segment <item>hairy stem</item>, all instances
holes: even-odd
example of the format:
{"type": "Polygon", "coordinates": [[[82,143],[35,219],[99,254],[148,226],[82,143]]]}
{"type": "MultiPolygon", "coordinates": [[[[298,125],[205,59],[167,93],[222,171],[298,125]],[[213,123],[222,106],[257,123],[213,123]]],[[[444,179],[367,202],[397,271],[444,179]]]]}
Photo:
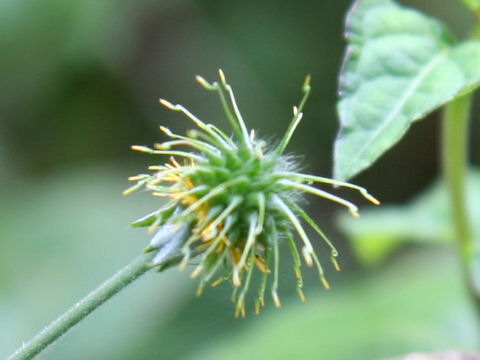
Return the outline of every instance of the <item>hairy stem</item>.
{"type": "Polygon", "coordinates": [[[474,275],[472,272],[472,263],[475,249],[475,245],[466,202],[466,176],[468,160],[468,127],[469,123],[472,98],[471,94],[467,94],[456,99],[449,103],[444,110],[443,125],[443,138],[442,149],[443,167],[444,175],[448,189],[456,239],[460,251],[465,273],[470,291],[480,314],[480,290],[475,286],[474,275]]]}
{"type": "Polygon", "coordinates": [[[151,252],[137,257],[130,263],[81,300],[74,305],[66,312],[54,321],[10,356],[7,360],[24,360],[33,358],[57,340],[69,330],[85,318],[104,303],[145,273],[150,269],[149,264],[156,252],[151,252]]]}

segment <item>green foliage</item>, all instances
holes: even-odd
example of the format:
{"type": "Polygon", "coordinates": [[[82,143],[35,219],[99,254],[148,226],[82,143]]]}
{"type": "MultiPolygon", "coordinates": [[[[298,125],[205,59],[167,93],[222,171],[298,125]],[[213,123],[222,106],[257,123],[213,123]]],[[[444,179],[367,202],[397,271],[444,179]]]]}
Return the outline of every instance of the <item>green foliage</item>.
{"type": "Polygon", "coordinates": [[[478,12],[480,11],[480,0],[463,0],[464,4],[472,10],[478,12]]]}
{"type": "MultiPolygon", "coordinates": [[[[126,170],[96,166],[77,171],[58,173],[41,181],[36,178],[16,183],[12,186],[4,185],[0,190],[0,214],[0,307],[0,358],[4,359],[20,344],[55,318],[61,310],[66,309],[126,262],[147,242],[150,236],[142,230],[130,229],[117,225],[126,223],[146,207],[145,198],[127,199],[120,195],[126,183],[122,178],[126,170]]],[[[90,359],[118,359],[138,340],[137,336],[147,335],[148,330],[158,322],[165,322],[185,305],[189,298],[184,296],[192,292],[190,281],[175,270],[151,283],[139,281],[105,308],[76,329],[73,336],[67,336],[55,346],[48,350],[44,358],[50,360],[71,358],[72,354],[79,358],[90,359]]]]}
{"type": "Polygon", "coordinates": [[[473,310],[465,300],[460,278],[452,259],[437,251],[433,257],[431,253],[404,258],[386,271],[366,279],[355,278],[344,288],[313,298],[305,304],[289,305],[292,310],[265,314],[263,319],[243,331],[218,339],[214,339],[205,350],[188,358],[197,360],[275,359],[323,359],[334,360],[357,359],[375,359],[400,355],[421,349],[425,351],[438,351],[453,348],[474,349],[478,344],[473,310]]]}
{"type": "MultiPolygon", "coordinates": [[[[438,180],[433,186],[407,204],[399,206],[385,206],[381,208],[362,211],[362,218],[352,221],[346,216],[339,216],[338,221],[341,228],[348,236],[360,260],[369,265],[378,264],[397,247],[407,242],[428,243],[453,243],[454,239],[453,225],[449,200],[446,185],[438,180]]],[[[469,195],[468,208],[472,220],[480,218],[480,170],[472,171],[468,174],[466,191],[469,195]]],[[[480,222],[473,220],[474,231],[476,235],[476,239],[480,239],[480,222]]]]}
{"type": "Polygon", "coordinates": [[[457,43],[447,28],[439,21],[414,10],[400,6],[391,0],[358,0],[352,8],[347,19],[346,28],[346,36],[348,40],[345,63],[340,78],[340,91],[341,97],[338,107],[341,125],[340,133],[335,145],[334,163],[334,177],[341,179],[348,179],[367,168],[386,151],[403,137],[412,123],[460,94],[471,91],[480,80],[480,42],[474,40],[457,43]]]}
{"type": "Polygon", "coordinates": [[[5,94],[0,101],[2,105],[21,100],[26,101],[25,96],[48,95],[41,92],[50,91],[62,75],[66,65],[78,66],[88,60],[101,61],[119,54],[130,39],[127,29],[127,21],[118,21],[130,15],[129,2],[120,3],[108,0],[100,2],[89,0],[80,2],[71,0],[47,0],[40,3],[28,0],[0,1],[0,48],[3,54],[0,60],[0,66],[9,70],[2,73],[3,81],[0,88],[5,94]],[[123,36],[117,38],[119,31],[123,36]]]}

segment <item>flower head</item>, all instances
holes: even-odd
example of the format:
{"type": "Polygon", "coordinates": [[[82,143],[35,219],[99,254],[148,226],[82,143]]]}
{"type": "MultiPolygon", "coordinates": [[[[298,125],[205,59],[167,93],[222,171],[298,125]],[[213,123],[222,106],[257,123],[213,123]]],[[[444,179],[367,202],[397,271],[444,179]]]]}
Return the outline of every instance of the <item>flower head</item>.
{"type": "Polygon", "coordinates": [[[210,123],[203,122],[181,105],[175,105],[163,99],[159,102],[170,110],[181,112],[196,125],[196,129],[189,131],[186,136],[177,135],[164,126],[159,127],[170,139],[151,148],[144,146],[132,146],[134,150],[153,154],[171,156],[166,164],[148,167],[154,174],[142,174],[129,179],[137,183],[125,191],[126,195],[142,187],[152,191],[154,196],[165,197],[169,200],[164,207],[135,222],[133,226],[148,226],[157,231],[147,251],[158,251],[152,265],[164,265],[165,255],[174,248],[180,248],[180,267],[184,268],[195,257],[197,263],[192,272],[191,277],[200,277],[199,295],[207,282],[214,286],[225,280],[231,280],[234,287],[234,300],[236,304],[236,315],[245,316],[245,298],[255,270],[262,274],[255,302],[256,312],[265,304],[265,292],[270,279],[271,294],[276,307],[281,305],[277,292],[279,268],[279,242],[286,241],[291,248],[299,297],[304,300],[301,266],[301,253],[307,266],[315,266],[324,287],[329,288],[322,266],[303,227],[302,221],[312,227],[327,244],[334,267],[340,270],[336,259],[338,252],[319,227],[298,204],[299,195],[305,193],[315,195],[347,207],[353,216],[358,216],[357,207],[350,202],[311,185],[315,183],[333,184],[358,190],[363,196],[374,204],[379,204],[365,189],[355,185],[327,178],[299,173],[284,152],[303,115],[302,110],[310,92],[310,80],[308,76],[302,88],[304,95],[299,105],[293,108],[293,118],[285,134],[278,144],[270,149],[264,140],[256,138],[254,129],[249,132],[239,110],[231,87],[220,69],[219,74],[220,81],[211,83],[197,75],[196,80],[206,89],[217,93],[234,133],[231,137],[210,123]],[[294,238],[300,238],[300,252],[294,238]]]}

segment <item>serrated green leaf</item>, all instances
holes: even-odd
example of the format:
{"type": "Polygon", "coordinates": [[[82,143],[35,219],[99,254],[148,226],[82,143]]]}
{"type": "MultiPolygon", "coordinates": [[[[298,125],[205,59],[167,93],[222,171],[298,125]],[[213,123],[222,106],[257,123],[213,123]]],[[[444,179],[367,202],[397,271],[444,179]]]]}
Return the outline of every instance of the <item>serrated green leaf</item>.
{"type": "Polygon", "coordinates": [[[340,119],[340,132],[335,143],[334,166],[334,177],[340,179],[348,179],[367,168],[386,151],[402,138],[412,123],[460,94],[473,89],[480,80],[480,42],[471,40],[456,45],[450,32],[440,21],[409,8],[403,7],[391,0],[357,0],[349,13],[346,23],[346,37],[348,41],[344,65],[340,77],[340,100],[338,104],[338,111],[340,119]]]}
{"type": "MultiPolygon", "coordinates": [[[[363,211],[361,217],[357,219],[341,215],[338,219],[339,226],[348,236],[359,259],[366,265],[376,265],[398,247],[407,242],[436,243],[444,243],[453,242],[454,237],[452,220],[451,219],[448,195],[444,183],[436,182],[433,186],[407,204],[400,206],[389,206],[363,211]]],[[[477,238],[480,243],[480,222],[475,220],[480,218],[480,170],[470,171],[467,180],[468,207],[472,225],[477,238]]]]}

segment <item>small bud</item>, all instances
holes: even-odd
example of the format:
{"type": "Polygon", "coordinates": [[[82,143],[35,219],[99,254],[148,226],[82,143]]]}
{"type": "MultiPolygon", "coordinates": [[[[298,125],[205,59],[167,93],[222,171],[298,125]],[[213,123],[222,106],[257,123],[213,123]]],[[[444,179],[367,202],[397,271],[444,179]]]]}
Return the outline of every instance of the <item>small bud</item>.
{"type": "Polygon", "coordinates": [[[223,84],[226,84],[226,79],[224,73],[220,68],[218,71],[220,79],[223,84]]]}
{"type": "Polygon", "coordinates": [[[175,110],[176,106],[164,99],[159,99],[159,103],[165,107],[171,110],[175,110]]]}
{"type": "Polygon", "coordinates": [[[131,146],[131,149],[135,151],[147,153],[153,153],[153,149],[150,148],[145,146],[133,145],[135,146],[131,146]]]}
{"type": "Polygon", "coordinates": [[[274,303],[277,308],[281,307],[281,302],[278,296],[277,292],[272,290],[272,296],[274,303]]]}
{"type": "Polygon", "coordinates": [[[190,277],[193,279],[197,277],[202,273],[203,269],[203,268],[202,264],[201,264],[197,266],[191,274],[190,277]]]}
{"type": "Polygon", "coordinates": [[[303,247],[302,249],[302,253],[304,257],[304,259],[308,267],[309,265],[309,267],[313,266],[313,262],[314,264],[310,250],[306,247],[303,247]]]}
{"type": "Polygon", "coordinates": [[[215,88],[214,84],[211,84],[206,81],[202,76],[198,75],[196,75],[195,79],[201,86],[208,90],[214,90],[215,88]]]}
{"type": "Polygon", "coordinates": [[[297,292],[299,297],[302,302],[306,302],[306,298],[301,288],[297,287],[297,292]]]}
{"type": "Polygon", "coordinates": [[[330,285],[324,276],[321,277],[321,282],[324,287],[326,290],[330,290],[331,286],[330,288],[330,285]]]}

